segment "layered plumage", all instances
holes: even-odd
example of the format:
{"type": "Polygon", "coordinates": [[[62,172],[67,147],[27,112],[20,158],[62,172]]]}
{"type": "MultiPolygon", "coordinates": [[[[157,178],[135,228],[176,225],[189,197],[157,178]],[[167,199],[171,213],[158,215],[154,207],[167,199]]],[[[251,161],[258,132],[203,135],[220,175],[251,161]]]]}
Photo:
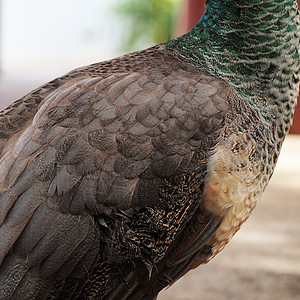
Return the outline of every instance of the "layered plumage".
{"type": "Polygon", "coordinates": [[[299,29],[296,3],[292,1],[281,1],[280,5],[267,1],[213,1],[208,1],[206,14],[190,33],[173,41],[115,59],[75,70],[33,91],[1,112],[0,119],[1,156],[0,161],[0,299],[154,299],[159,291],[185,274],[188,270],[208,261],[222,249],[250,214],[272,174],[282,142],[291,122],[298,86],[299,58],[299,29]],[[243,54],[244,45],[232,50],[229,56],[225,46],[232,47],[235,38],[244,36],[244,31],[263,43],[243,54]],[[251,18],[251,31],[246,29],[249,8],[260,11],[256,20],[251,18]],[[267,39],[262,41],[258,30],[269,21],[267,39]],[[246,53],[259,60],[255,64],[245,60],[246,53]],[[269,59],[262,47],[273,47],[269,59]],[[226,19],[225,10],[237,19],[226,19]],[[277,45],[275,37],[283,42],[277,45]],[[262,54],[255,53],[258,47],[262,54]]]}

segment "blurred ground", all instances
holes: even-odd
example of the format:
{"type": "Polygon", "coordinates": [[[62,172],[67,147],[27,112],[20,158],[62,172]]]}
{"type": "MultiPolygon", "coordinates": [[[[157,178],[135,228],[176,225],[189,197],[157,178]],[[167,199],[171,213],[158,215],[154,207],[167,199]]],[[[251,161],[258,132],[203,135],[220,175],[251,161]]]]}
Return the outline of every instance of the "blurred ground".
{"type": "MultiPolygon", "coordinates": [[[[281,153],[276,170],[271,181],[260,202],[249,219],[225,249],[212,261],[208,264],[190,272],[170,288],[160,294],[157,300],[253,300],[300,300],[300,136],[290,135],[286,140],[281,153]]],[[[28,92],[32,89],[51,79],[43,76],[34,80],[30,78],[24,79],[6,76],[1,76],[0,81],[0,109],[28,92]]]]}

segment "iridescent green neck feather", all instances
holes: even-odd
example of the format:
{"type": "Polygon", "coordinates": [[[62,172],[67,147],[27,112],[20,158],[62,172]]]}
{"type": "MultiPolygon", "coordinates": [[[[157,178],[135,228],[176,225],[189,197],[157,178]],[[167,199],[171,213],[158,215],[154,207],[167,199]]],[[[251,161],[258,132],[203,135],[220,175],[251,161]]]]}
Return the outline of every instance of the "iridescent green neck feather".
{"type": "Polygon", "coordinates": [[[167,49],[186,59],[189,59],[191,63],[207,70],[212,74],[229,82],[242,94],[247,96],[256,95],[281,104],[289,98],[295,98],[298,91],[299,63],[300,65],[299,54],[300,50],[299,45],[300,30],[299,21],[299,14],[296,0],[208,0],[206,4],[206,12],[195,27],[187,34],[167,43],[167,49]]]}

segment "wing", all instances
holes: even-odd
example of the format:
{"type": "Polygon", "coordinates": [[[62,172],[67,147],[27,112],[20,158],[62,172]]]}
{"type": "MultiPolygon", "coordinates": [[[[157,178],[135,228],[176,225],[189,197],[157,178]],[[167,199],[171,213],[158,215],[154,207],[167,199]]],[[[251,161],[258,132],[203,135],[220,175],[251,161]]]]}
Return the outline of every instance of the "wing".
{"type": "MultiPolygon", "coordinates": [[[[226,83],[195,70],[187,70],[174,61],[158,65],[158,61],[153,68],[137,66],[135,70],[129,72],[125,68],[101,75],[73,76],[71,80],[59,80],[60,84],[32,102],[30,111],[18,123],[21,127],[6,136],[4,149],[0,162],[0,225],[1,250],[0,293],[6,299],[42,299],[48,297],[74,298],[81,291],[90,295],[96,274],[101,274],[99,281],[105,282],[106,268],[111,274],[116,260],[121,269],[125,261],[142,261],[146,264],[160,262],[197,210],[201,216],[203,208],[199,208],[209,150],[213,146],[227,110],[226,98],[231,90],[226,83]],[[125,253],[129,247],[132,251],[125,253]]],[[[207,218],[202,229],[189,244],[201,245],[212,235],[218,223],[207,218]]],[[[196,253],[174,250],[178,266],[180,261],[184,264],[196,253]]],[[[115,274],[109,289],[101,293],[106,294],[120,283],[119,270],[115,274]]],[[[17,109],[11,106],[10,113],[16,121],[19,110],[29,98],[25,101],[17,103],[17,109]]],[[[181,265],[175,272],[177,277],[183,272],[181,265]]],[[[98,288],[97,293],[103,289],[103,284],[98,288]]]]}

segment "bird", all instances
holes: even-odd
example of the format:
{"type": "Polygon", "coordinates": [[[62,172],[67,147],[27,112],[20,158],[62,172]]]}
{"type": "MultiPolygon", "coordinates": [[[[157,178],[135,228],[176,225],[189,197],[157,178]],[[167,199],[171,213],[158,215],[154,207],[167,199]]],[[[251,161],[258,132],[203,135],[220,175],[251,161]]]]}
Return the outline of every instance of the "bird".
{"type": "Polygon", "coordinates": [[[0,112],[0,299],[117,299],[125,300],[156,299],[160,291],[172,284],[191,270],[211,260],[222,250],[250,215],[271,177],[284,139],[291,125],[299,87],[299,44],[300,36],[299,13],[296,0],[207,0],[205,13],[194,28],[184,35],[164,43],[116,58],[76,69],[39,87],[0,112]]]}

